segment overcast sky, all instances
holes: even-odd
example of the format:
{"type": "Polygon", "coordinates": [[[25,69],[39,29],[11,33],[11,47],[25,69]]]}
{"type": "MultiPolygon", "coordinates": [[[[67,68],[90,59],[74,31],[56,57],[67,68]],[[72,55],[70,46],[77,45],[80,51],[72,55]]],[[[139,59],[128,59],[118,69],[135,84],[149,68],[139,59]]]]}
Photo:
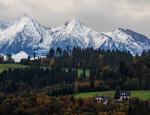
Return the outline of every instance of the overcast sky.
{"type": "Polygon", "coordinates": [[[100,32],[104,32],[113,31],[117,28],[121,27],[126,28],[128,28],[146,35],[150,38],[150,0],[0,0],[0,20],[6,21],[13,20],[21,16],[25,13],[29,15],[34,18],[43,25],[51,27],[56,27],[62,25],[65,21],[70,20],[70,19],[75,17],[79,20],[87,25],[96,31],[100,32]]]}

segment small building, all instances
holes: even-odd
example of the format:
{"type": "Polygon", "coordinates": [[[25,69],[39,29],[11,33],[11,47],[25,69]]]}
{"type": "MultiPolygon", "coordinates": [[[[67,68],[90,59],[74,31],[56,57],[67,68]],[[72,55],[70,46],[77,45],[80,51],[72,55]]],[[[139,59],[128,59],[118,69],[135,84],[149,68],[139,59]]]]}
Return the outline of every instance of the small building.
{"type": "Polygon", "coordinates": [[[120,91],[120,99],[124,100],[128,100],[130,97],[130,91],[120,91]]]}
{"type": "Polygon", "coordinates": [[[103,104],[107,105],[108,101],[109,101],[109,97],[107,96],[97,96],[96,99],[98,102],[103,102],[103,104]]]}
{"type": "Polygon", "coordinates": [[[118,92],[117,90],[114,98],[119,101],[124,101],[129,99],[131,94],[130,95],[130,91],[126,91],[120,90],[118,92]]]}

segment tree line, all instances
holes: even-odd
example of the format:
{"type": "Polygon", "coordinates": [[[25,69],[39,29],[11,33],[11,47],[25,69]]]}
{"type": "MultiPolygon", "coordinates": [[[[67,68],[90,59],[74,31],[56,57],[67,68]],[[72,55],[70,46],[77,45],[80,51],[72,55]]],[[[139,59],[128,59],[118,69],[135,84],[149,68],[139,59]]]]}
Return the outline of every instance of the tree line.
{"type": "Polygon", "coordinates": [[[100,91],[98,90],[115,90],[119,86],[123,90],[149,90],[150,86],[149,81],[150,83],[150,51],[145,52],[145,50],[142,55],[133,57],[129,52],[111,51],[104,51],[96,50],[88,48],[86,49],[74,48],[69,54],[65,55],[67,54],[62,53],[61,48],[56,52],[61,51],[61,53],[57,53],[57,55],[54,55],[55,50],[49,51],[54,53],[48,53],[47,59],[51,61],[53,59],[53,63],[48,66],[41,66],[41,62],[35,67],[37,61],[33,60],[34,64],[26,68],[14,69],[10,69],[3,71],[0,75],[0,91],[8,93],[13,92],[11,93],[27,90],[41,90],[45,92],[49,93],[49,95],[60,95],[71,94],[75,92],[100,91]],[[84,71],[78,76],[78,68],[80,68],[84,71]],[[89,76],[86,75],[86,69],[90,70],[89,71],[89,76]]]}
{"type": "Polygon", "coordinates": [[[22,95],[18,96],[14,95],[7,95],[0,93],[0,114],[3,115],[36,115],[34,114],[41,115],[149,115],[150,111],[150,105],[149,101],[142,101],[136,98],[132,98],[127,102],[121,103],[110,100],[109,101],[106,106],[102,101],[98,101],[97,102],[95,98],[83,99],[77,99],[70,95],[71,96],[67,96],[55,97],[49,96],[43,93],[28,93],[28,95],[22,95]]]}

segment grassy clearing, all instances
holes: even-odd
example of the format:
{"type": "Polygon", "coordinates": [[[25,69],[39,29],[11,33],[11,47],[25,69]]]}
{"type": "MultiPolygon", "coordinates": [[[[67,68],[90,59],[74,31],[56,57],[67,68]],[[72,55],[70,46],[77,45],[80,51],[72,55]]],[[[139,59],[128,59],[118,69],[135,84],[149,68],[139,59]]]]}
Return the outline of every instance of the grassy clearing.
{"type": "Polygon", "coordinates": [[[0,64],[0,73],[4,71],[5,70],[9,69],[10,68],[14,69],[17,68],[24,68],[29,66],[18,64],[0,64]]]}
{"type": "Polygon", "coordinates": [[[92,97],[105,95],[106,96],[111,96],[109,97],[113,98],[115,91],[100,91],[98,92],[91,92],[83,93],[79,93],[74,95],[76,99],[77,98],[88,98],[92,97]]]}
{"type": "MultiPolygon", "coordinates": [[[[82,76],[80,75],[83,74],[83,69],[80,69],[79,67],[78,72],[78,77],[82,76]]],[[[90,72],[87,68],[85,71],[86,76],[89,77],[90,76],[90,72]]]]}
{"type": "Polygon", "coordinates": [[[132,91],[131,94],[132,97],[137,97],[143,100],[150,100],[150,90],[148,91],[140,90],[142,91],[132,91]]]}
{"type": "MultiPolygon", "coordinates": [[[[98,92],[94,92],[80,93],[74,95],[76,99],[77,98],[87,98],[92,97],[99,96],[103,95],[108,96],[112,98],[114,97],[115,93],[115,91],[100,91],[98,92]]],[[[136,97],[141,99],[142,100],[150,100],[150,90],[140,90],[136,91],[131,91],[131,97],[136,97]]]]}
{"type": "MultiPolygon", "coordinates": [[[[83,69],[79,68],[77,69],[78,75],[79,78],[83,73],[83,69]]],[[[90,70],[89,69],[85,69],[85,73],[87,77],[87,79],[90,75],[90,70]]],[[[69,69],[65,68],[66,72],[68,72],[68,70],[69,69]]]]}

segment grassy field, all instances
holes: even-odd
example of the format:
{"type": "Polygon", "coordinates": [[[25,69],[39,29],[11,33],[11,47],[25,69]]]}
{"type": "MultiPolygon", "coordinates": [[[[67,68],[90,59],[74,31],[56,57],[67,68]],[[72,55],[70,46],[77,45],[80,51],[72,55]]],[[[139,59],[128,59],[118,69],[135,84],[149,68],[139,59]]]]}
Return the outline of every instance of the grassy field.
{"type": "MultiPolygon", "coordinates": [[[[103,95],[108,96],[112,98],[114,97],[115,93],[115,91],[102,91],[98,92],[93,92],[83,93],[79,93],[74,95],[76,99],[77,98],[87,98],[92,97],[99,96],[103,95]]],[[[141,99],[142,100],[150,100],[150,90],[147,91],[141,90],[137,91],[131,91],[131,97],[137,97],[141,99]]]]}
{"type": "MultiPolygon", "coordinates": [[[[83,69],[79,68],[77,69],[78,75],[79,78],[83,73],[83,69]]],[[[90,70],[89,69],[85,69],[85,72],[87,79],[90,75],[90,70]]],[[[66,72],[68,72],[68,70],[69,69],[65,68],[66,72]]]]}
{"type": "Polygon", "coordinates": [[[0,64],[0,73],[5,70],[6,70],[10,68],[14,69],[17,68],[24,68],[29,66],[18,64],[0,64]]]}
{"type": "MultiPolygon", "coordinates": [[[[78,72],[78,77],[82,76],[80,75],[83,74],[83,69],[80,69],[79,67],[78,72]]],[[[87,68],[85,71],[86,76],[89,77],[90,76],[90,72],[87,68]]]]}

